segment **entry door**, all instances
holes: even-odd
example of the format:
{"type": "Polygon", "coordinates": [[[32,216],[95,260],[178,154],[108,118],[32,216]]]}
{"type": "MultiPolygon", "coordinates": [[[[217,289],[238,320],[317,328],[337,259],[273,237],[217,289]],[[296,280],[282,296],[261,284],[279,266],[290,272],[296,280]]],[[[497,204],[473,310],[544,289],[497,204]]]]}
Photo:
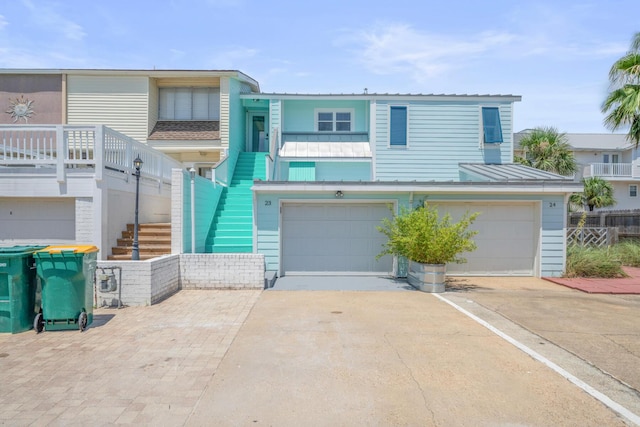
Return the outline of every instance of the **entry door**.
{"type": "Polygon", "coordinates": [[[249,149],[253,152],[265,152],[269,151],[268,142],[268,135],[266,131],[266,119],[264,114],[250,113],[249,136],[249,149]]]}

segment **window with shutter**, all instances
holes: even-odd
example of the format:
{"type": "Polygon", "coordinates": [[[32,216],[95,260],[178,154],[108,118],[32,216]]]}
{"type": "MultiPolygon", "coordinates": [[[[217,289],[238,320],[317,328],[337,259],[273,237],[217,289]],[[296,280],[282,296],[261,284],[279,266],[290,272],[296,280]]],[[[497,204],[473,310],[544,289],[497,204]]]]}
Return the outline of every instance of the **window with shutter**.
{"type": "Polygon", "coordinates": [[[499,108],[495,107],[482,107],[483,138],[484,143],[503,143],[503,138],[500,120],[499,108]]]}
{"type": "Polygon", "coordinates": [[[407,146],[407,106],[390,106],[390,125],[389,142],[390,146],[407,146]]]}

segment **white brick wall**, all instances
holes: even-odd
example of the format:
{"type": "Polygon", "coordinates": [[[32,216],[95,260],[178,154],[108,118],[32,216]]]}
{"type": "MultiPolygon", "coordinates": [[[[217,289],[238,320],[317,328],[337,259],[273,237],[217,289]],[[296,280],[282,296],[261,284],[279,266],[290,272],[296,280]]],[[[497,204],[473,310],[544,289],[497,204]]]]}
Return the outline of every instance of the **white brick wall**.
{"type": "MultiPolygon", "coordinates": [[[[187,289],[264,289],[265,273],[264,254],[182,254],[180,255],[168,255],[144,261],[97,261],[97,276],[102,275],[101,267],[119,267],[121,271],[121,280],[119,270],[106,269],[105,274],[113,271],[120,286],[122,304],[130,306],[142,306],[154,304],[177,292],[180,288],[187,289]]],[[[96,287],[98,306],[117,305],[118,291],[107,293],[99,293],[99,282],[96,287]]]]}
{"type": "Polygon", "coordinates": [[[77,243],[88,244],[96,244],[93,237],[94,227],[93,204],[93,198],[81,197],[77,197],[75,200],[75,240],[77,243]]]}
{"type": "Polygon", "coordinates": [[[237,253],[235,254],[181,254],[180,260],[181,288],[186,289],[193,289],[197,288],[208,289],[264,289],[265,267],[263,254],[252,254],[237,253]]]}

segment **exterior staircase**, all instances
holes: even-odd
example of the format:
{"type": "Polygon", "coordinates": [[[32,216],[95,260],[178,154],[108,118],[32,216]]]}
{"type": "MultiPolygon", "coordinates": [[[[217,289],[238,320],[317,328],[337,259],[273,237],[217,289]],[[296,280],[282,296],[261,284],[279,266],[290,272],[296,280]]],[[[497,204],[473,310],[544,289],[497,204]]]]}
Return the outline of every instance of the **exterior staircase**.
{"type": "Polygon", "coordinates": [[[223,189],[205,246],[206,253],[253,253],[253,195],[251,189],[254,179],[266,179],[265,153],[243,153],[239,155],[230,185],[223,189]]]}
{"type": "MultiPolygon", "coordinates": [[[[146,224],[139,224],[138,231],[139,256],[141,260],[151,259],[162,255],[171,253],[171,223],[148,223],[146,224]]],[[[134,230],[134,224],[127,224],[127,229],[122,232],[122,237],[117,240],[117,246],[112,248],[112,255],[108,255],[108,260],[131,260],[134,230]]]]}

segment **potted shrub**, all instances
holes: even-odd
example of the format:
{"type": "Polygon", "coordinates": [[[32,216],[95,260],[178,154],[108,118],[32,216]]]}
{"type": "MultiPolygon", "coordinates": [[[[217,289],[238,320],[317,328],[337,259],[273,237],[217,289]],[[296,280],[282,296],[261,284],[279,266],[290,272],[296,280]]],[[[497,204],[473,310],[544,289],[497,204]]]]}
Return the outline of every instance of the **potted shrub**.
{"type": "Polygon", "coordinates": [[[462,263],[467,261],[460,254],[466,252],[470,252],[476,249],[476,245],[472,238],[477,232],[468,229],[480,213],[466,213],[460,221],[453,223],[449,214],[439,217],[437,209],[426,204],[412,210],[402,206],[398,215],[392,211],[392,217],[384,219],[378,231],[386,235],[388,239],[378,257],[386,255],[401,256],[409,259],[408,281],[411,285],[423,291],[430,292],[443,292],[445,288],[446,263],[462,263]]]}

